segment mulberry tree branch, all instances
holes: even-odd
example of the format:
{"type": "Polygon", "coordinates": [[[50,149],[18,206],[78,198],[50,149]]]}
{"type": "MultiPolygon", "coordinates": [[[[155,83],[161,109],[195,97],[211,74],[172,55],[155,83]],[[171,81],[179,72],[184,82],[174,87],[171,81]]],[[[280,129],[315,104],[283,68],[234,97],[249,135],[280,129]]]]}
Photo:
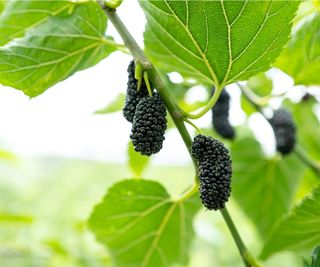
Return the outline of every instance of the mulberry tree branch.
{"type": "MultiPolygon", "coordinates": [[[[193,187],[182,196],[183,200],[192,196],[197,192],[198,176],[197,172],[198,168],[197,163],[191,155],[191,150],[192,140],[190,135],[186,128],[184,121],[184,115],[171,95],[157,71],[152,65],[125,26],[116,13],[116,9],[110,9],[105,7],[102,1],[98,0],[98,2],[106,14],[109,19],[115,27],[122,38],[125,44],[137,62],[138,61],[143,66],[145,71],[148,71],[149,78],[163,99],[168,110],[179,132],[194,163],[196,174],[195,183],[193,187]]],[[[221,212],[240,252],[242,258],[246,267],[256,267],[256,260],[251,255],[245,246],[229,214],[225,218],[227,211],[225,207],[221,212]]]]}

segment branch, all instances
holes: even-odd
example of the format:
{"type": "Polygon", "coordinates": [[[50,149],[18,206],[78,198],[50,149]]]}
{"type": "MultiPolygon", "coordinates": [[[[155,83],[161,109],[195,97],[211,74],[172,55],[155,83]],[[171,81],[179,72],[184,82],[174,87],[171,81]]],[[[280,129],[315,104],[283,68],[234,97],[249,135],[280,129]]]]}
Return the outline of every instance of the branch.
{"type": "MultiPolygon", "coordinates": [[[[195,194],[195,188],[198,189],[198,167],[196,162],[191,155],[191,150],[192,140],[188,132],[184,123],[184,117],[174,99],[165,85],[157,71],[152,65],[150,61],[146,57],[143,52],[116,13],[115,9],[110,9],[105,7],[101,1],[98,1],[101,6],[109,19],[115,27],[122,38],[125,44],[132,54],[135,59],[142,64],[146,71],[148,71],[149,77],[155,87],[162,97],[171,116],[182,138],[193,161],[195,167],[196,173],[195,183],[191,189],[183,195],[183,199],[185,199],[191,195],[195,194]]],[[[245,264],[246,267],[255,267],[248,259],[247,255],[251,255],[249,252],[242,241],[239,234],[237,234],[237,240],[235,240],[245,264]]],[[[237,232],[235,227],[230,216],[225,209],[221,210],[221,214],[228,214],[227,218],[224,216],[227,225],[231,233],[237,232]],[[233,228],[230,228],[232,224],[233,228]]],[[[253,257],[251,256],[250,258],[252,262],[253,257]]]]}

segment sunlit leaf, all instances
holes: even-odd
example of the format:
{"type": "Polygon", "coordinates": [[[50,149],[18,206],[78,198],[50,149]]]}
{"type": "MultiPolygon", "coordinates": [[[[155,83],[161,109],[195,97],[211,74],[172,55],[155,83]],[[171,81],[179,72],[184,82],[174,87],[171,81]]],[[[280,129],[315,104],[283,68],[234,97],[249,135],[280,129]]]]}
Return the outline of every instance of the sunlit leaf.
{"type": "Polygon", "coordinates": [[[193,78],[203,83],[223,86],[240,80],[244,80],[260,72],[267,70],[279,54],[283,46],[287,43],[292,26],[291,22],[299,5],[299,1],[187,1],[150,0],[139,1],[146,15],[147,21],[145,36],[146,52],[156,66],[166,71],[178,71],[184,76],[193,78]]]}

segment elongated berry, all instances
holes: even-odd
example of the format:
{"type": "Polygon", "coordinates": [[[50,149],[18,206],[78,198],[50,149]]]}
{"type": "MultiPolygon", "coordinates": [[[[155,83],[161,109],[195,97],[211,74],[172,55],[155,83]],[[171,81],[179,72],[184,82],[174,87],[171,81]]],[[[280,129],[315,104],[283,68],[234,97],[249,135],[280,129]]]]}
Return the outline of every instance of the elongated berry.
{"type": "Polygon", "coordinates": [[[165,139],[164,134],[167,127],[166,112],[166,108],[164,103],[161,97],[158,93],[154,93],[152,97],[146,97],[140,100],[137,106],[132,126],[132,131],[130,137],[134,146],[135,150],[143,155],[149,155],[159,152],[162,147],[164,139],[165,139]]]}
{"type": "Polygon", "coordinates": [[[192,144],[192,155],[198,162],[199,169],[200,189],[199,187],[201,201],[206,208],[210,210],[216,210],[224,208],[231,194],[231,188],[232,164],[229,154],[229,150],[220,141],[209,136],[197,135],[192,144]]]}
{"type": "Polygon", "coordinates": [[[277,151],[284,155],[289,154],[294,148],[296,141],[296,127],[290,112],[288,110],[284,109],[277,109],[279,110],[275,110],[273,116],[269,121],[274,131],[275,136],[276,140],[276,147],[277,151]]]}
{"type": "Polygon", "coordinates": [[[138,80],[135,79],[135,64],[133,60],[132,60],[129,65],[127,70],[128,74],[127,90],[126,95],[126,99],[125,104],[123,110],[123,114],[124,116],[127,120],[128,121],[132,123],[135,113],[136,107],[140,100],[148,95],[148,93],[146,85],[144,81],[143,80],[139,91],[137,90],[138,84],[138,80]]]}
{"type": "Polygon", "coordinates": [[[224,138],[229,139],[233,139],[235,136],[235,132],[229,121],[230,96],[227,91],[223,89],[216,103],[212,109],[212,123],[215,130],[218,134],[224,138]]]}

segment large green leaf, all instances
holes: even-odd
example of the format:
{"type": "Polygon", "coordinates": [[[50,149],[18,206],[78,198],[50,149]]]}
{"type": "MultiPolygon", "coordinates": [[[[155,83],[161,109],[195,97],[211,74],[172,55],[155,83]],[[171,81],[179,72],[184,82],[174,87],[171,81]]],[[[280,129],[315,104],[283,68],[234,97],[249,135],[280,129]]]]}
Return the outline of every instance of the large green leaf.
{"type": "Polygon", "coordinates": [[[276,252],[284,250],[298,251],[301,250],[311,250],[316,245],[320,245],[320,185],[313,192],[311,196],[307,197],[300,205],[296,207],[288,217],[284,218],[274,231],[272,236],[266,243],[262,252],[262,257],[265,258],[276,252]]]}
{"type": "Polygon", "coordinates": [[[287,48],[283,52],[277,61],[275,66],[292,76],[296,84],[313,85],[320,85],[320,33],[320,17],[319,13],[315,13],[307,18],[302,25],[299,24],[290,41],[287,48]]]}
{"type": "Polygon", "coordinates": [[[280,52],[282,47],[287,43],[292,24],[291,22],[297,9],[299,2],[294,1],[189,1],[147,0],[140,3],[146,15],[147,21],[145,36],[145,45],[147,54],[155,65],[167,71],[177,71],[185,76],[195,78],[201,82],[223,86],[227,84],[246,79],[269,68],[270,64],[274,61],[280,52]]]}
{"type": "Polygon", "coordinates": [[[158,267],[169,266],[173,263],[186,263],[188,256],[188,249],[194,234],[192,228],[192,220],[200,204],[198,197],[189,199],[183,202],[172,200],[164,188],[159,183],[145,180],[126,180],[116,184],[112,187],[99,205],[94,210],[89,221],[90,228],[95,234],[98,240],[107,246],[114,260],[115,266],[120,267],[126,266],[135,267],[158,267]]]}
{"type": "Polygon", "coordinates": [[[244,211],[254,222],[259,232],[263,238],[267,237],[277,221],[287,214],[290,208],[297,185],[299,179],[304,168],[294,155],[283,158],[279,156],[270,159],[265,157],[262,152],[260,146],[253,137],[244,137],[235,141],[232,147],[231,152],[233,164],[232,195],[240,205],[244,211]]]}
{"type": "MultiPolygon", "coordinates": [[[[0,83],[21,90],[27,95],[34,97],[40,94],[58,82],[65,79],[74,73],[89,67],[97,63],[116,49],[114,42],[109,38],[105,38],[106,25],[107,27],[106,17],[97,3],[86,3],[76,4],[71,11],[63,16],[53,16],[47,17],[45,22],[28,30],[22,38],[13,40],[0,49],[0,83]]],[[[43,8],[46,4],[48,10],[61,1],[55,2],[42,2],[43,8]]],[[[30,4],[30,10],[33,6],[33,1],[18,1],[23,3],[24,8],[30,4]]]]}

